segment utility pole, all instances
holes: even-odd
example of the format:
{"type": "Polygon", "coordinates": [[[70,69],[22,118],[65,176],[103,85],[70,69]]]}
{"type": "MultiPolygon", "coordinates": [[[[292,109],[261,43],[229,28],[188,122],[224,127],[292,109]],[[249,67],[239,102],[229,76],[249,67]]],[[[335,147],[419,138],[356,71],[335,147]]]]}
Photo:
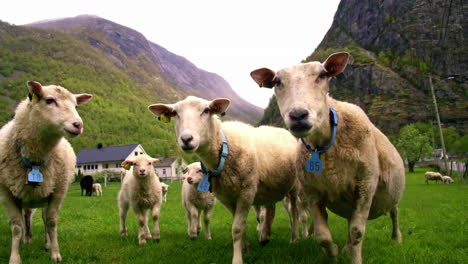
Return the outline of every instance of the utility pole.
{"type": "Polygon", "coordinates": [[[431,89],[434,106],[435,110],[436,118],[438,125],[440,138],[441,142],[443,159],[444,159],[445,163],[445,168],[448,172],[447,157],[446,150],[444,140],[443,133],[440,120],[438,108],[436,99],[433,85],[431,76],[429,74],[429,84],[431,89]]]}

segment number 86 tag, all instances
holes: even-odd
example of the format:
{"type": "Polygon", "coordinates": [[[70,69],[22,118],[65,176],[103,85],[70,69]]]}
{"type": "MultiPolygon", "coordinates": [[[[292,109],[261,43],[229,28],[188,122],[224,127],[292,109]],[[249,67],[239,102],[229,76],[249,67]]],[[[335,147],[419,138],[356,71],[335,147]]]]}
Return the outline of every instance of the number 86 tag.
{"type": "Polygon", "coordinates": [[[306,170],[308,172],[314,173],[318,173],[322,172],[322,161],[321,161],[318,153],[316,152],[312,152],[311,154],[311,158],[307,161],[306,170]]]}

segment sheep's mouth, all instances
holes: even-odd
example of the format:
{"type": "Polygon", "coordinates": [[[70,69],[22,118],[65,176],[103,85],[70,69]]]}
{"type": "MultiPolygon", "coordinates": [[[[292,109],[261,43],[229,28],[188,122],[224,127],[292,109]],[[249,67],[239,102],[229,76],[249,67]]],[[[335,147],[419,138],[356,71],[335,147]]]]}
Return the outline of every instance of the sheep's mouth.
{"type": "Polygon", "coordinates": [[[191,146],[183,145],[182,147],[181,145],[182,150],[186,152],[193,152],[195,149],[195,147],[191,146]]]}
{"type": "Polygon", "coordinates": [[[301,122],[302,123],[295,123],[289,126],[289,129],[292,134],[296,137],[300,138],[307,137],[312,126],[301,122]]]}
{"type": "Polygon", "coordinates": [[[77,132],[78,131],[72,131],[65,128],[64,130],[69,136],[74,137],[79,136],[81,133],[81,131],[77,132]]]}

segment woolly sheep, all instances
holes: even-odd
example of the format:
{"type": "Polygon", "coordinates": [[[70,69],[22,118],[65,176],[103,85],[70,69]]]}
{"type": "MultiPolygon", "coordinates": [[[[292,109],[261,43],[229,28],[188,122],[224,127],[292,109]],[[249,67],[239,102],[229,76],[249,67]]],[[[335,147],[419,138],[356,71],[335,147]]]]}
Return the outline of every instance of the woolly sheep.
{"type": "Polygon", "coordinates": [[[102,189],[101,184],[97,183],[96,183],[92,185],[93,189],[93,190],[96,194],[96,196],[102,196],[102,189]]]}
{"type": "Polygon", "coordinates": [[[201,180],[203,176],[200,162],[196,162],[187,166],[186,176],[183,182],[181,195],[183,204],[185,208],[188,222],[188,234],[191,239],[196,239],[196,238],[201,230],[201,215],[204,211],[205,235],[205,239],[211,240],[211,232],[209,227],[211,214],[215,204],[216,199],[213,193],[205,193],[197,190],[198,184],[201,180]]]}
{"type": "Polygon", "coordinates": [[[167,196],[168,190],[170,186],[166,184],[161,182],[162,193],[163,201],[164,202],[168,201],[167,200],[167,196]]]}
{"type": "Polygon", "coordinates": [[[46,231],[46,248],[50,250],[52,260],[58,262],[62,261],[57,240],[57,217],[69,186],[73,179],[76,162],[76,157],[72,148],[65,136],[75,137],[81,134],[83,130],[83,122],[75,108],[91,99],[92,95],[86,94],[73,94],[64,88],[56,85],[43,86],[37,82],[29,81],[27,85],[29,90],[28,98],[24,100],[17,106],[14,119],[2,127],[0,131],[0,200],[8,216],[12,234],[12,244],[9,264],[22,263],[19,250],[22,236],[27,244],[31,241],[31,218],[34,211],[32,208],[42,208],[44,223],[46,231]],[[23,162],[21,156],[25,158],[34,164],[42,164],[39,169],[43,176],[43,181],[38,184],[27,183],[28,173],[32,171],[23,162]],[[22,208],[26,210],[23,220],[22,208]]]}
{"type": "Polygon", "coordinates": [[[131,207],[136,215],[139,228],[138,236],[139,244],[145,244],[147,239],[152,238],[159,242],[160,238],[159,219],[160,213],[160,209],[162,202],[162,191],[160,182],[154,170],[153,164],[160,161],[145,155],[139,155],[133,159],[129,159],[122,162],[122,166],[133,166],[126,174],[122,183],[121,189],[118,195],[118,200],[120,219],[120,232],[123,237],[128,234],[126,226],[126,219],[129,207],[131,207]],[[149,230],[147,217],[148,211],[151,211],[154,227],[152,236],[149,230]]]}
{"type": "Polygon", "coordinates": [[[374,126],[362,109],[355,105],[335,100],[328,95],[330,79],[345,70],[350,55],[345,52],[331,54],[324,63],[316,62],[304,63],[274,72],[266,67],[251,72],[252,77],[261,87],[274,88],[281,115],[286,125],[295,137],[303,139],[312,149],[323,148],[332,141],[331,106],[337,111],[338,119],[336,138],[332,147],[320,155],[323,168],[321,173],[306,172],[306,164],[312,156],[302,143],[298,142],[298,158],[297,162],[298,174],[311,205],[315,236],[327,255],[337,257],[338,247],[334,244],[328,227],[326,208],[348,220],[348,238],[344,251],[351,254],[353,263],[362,263],[362,242],[364,238],[367,219],[373,219],[390,211],[392,222],[392,238],[398,242],[402,240],[398,219],[398,204],[404,191],[405,179],[403,162],[398,152],[385,135],[374,126]]]}
{"type": "Polygon", "coordinates": [[[454,183],[453,179],[449,176],[442,176],[442,180],[444,184],[449,184],[454,183]]]}
{"type": "MultiPolygon", "coordinates": [[[[207,170],[215,170],[218,166],[221,144],[221,130],[226,135],[229,148],[229,154],[226,159],[224,169],[220,175],[210,178],[212,190],[217,198],[234,216],[232,227],[233,248],[234,250],[232,263],[242,263],[242,249],[246,242],[244,236],[247,216],[251,205],[266,206],[267,215],[260,238],[260,243],[265,244],[269,241],[272,221],[275,213],[275,203],[281,200],[288,192],[292,192],[292,203],[296,204],[296,195],[293,189],[296,178],[295,173],[294,162],[296,155],[295,145],[297,141],[289,132],[283,129],[265,126],[256,128],[238,121],[221,122],[217,115],[225,112],[231,102],[227,99],[217,99],[210,101],[191,96],[175,104],[154,104],[148,108],[163,121],[175,116],[175,128],[179,147],[186,152],[194,152],[202,161],[207,170]]],[[[294,216],[291,239],[292,243],[297,240],[297,209],[294,205],[294,216]]]]}
{"type": "Polygon", "coordinates": [[[433,172],[429,171],[425,173],[425,183],[428,184],[428,181],[436,181],[436,185],[438,182],[438,181],[445,182],[443,181],[443,177],[440,173],[436,172],[433,172]]]}

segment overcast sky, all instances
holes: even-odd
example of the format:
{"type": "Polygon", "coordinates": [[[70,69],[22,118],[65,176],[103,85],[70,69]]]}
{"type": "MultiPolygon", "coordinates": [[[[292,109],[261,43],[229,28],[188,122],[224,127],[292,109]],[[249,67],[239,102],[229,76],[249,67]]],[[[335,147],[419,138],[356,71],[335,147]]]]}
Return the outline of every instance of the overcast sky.
{"type": "Polygon", "coordinates": [[[76,16],[83,14],[90,14],[99,16],[134,29],[144,34],[146,38],[164,47],[170,51],[186,58],[202,69],[219,74],[227,80],[236,92],[251,103],[265,108],[272,94],[272,90],[259,88],[248,75],[252,70],[262,67],[267,67],[275,70],[298,63],[313,52],[324,36],[331,25],[339,0],[296,0],[281,1],[273,0],[233,0],[229,1],[219,0],[149,0],[145,1],[137,0],[120,1],[86,0],[75,1],[53,0],[28,1],[22,0],[2,2],[0,10],[0,20],[19,25],[46,19],[76,16]]]}

